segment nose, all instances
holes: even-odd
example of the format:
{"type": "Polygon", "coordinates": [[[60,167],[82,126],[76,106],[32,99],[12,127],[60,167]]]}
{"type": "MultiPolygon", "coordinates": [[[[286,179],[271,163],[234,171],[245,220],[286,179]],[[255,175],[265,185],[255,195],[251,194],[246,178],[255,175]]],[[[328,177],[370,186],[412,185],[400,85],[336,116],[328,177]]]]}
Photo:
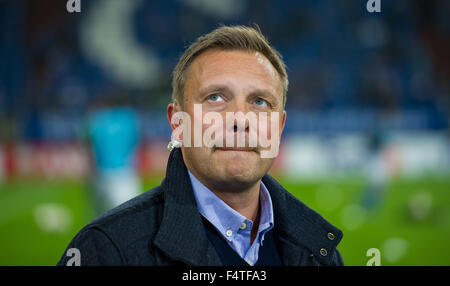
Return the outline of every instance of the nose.
{"type": "Polygon", "coordinates": [[[248,120],[245,120],[245,123],[243,127],[242,124],[238,124],[238,122],[243,120],[238,120],[245,117],[249,111],[248,106],[245,100],[238,98],[236,98],[230,106],[229,110],[226,111],[234,113],[235,119],[233,124],[232,129],[234,133],[246,131],[245,132],[249,132],[249,124],[248,120]]]}

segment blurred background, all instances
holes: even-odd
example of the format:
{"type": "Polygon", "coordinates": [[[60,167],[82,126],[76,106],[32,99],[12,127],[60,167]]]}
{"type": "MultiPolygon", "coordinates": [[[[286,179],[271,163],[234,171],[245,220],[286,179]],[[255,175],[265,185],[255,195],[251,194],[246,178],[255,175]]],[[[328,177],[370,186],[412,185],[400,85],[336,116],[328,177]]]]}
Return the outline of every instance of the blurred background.
{"type": "Polygon", "coordinates": [[[65,0],[0,0],[0,265],[55,265],[73,236],[87,223],[112,206],[158,185],[164,176],[170,130],[165,111],[171,96],[171,72],[184,49],[199,36],[212,30],[220,24],[258,24],[273,46],[281,52],[287,65],[290,83],[287,104],[287,121],[279,156],[271,172],[288,190],[345,232],[339,248],[347,265],[366,265],[368,248],[380,249],[381,265],[450,265],[450,134],[449,130],[450,102],[450,1],[381,1],[381,13],[368,13],[365,1],[207,0],[148,1],[140,0],[80,0],[81,12],[67,13],[65,0]]]}

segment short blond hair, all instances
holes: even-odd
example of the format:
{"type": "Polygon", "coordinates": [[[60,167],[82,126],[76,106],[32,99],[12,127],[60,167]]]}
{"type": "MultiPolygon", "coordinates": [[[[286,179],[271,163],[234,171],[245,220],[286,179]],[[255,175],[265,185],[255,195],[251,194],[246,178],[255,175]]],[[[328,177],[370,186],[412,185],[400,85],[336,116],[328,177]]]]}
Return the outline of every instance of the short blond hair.
{"type": "Polygon", "coordinates": [[[285,107],[288,87],[288,77],[285,64],[280,53],[270,45],[268,41],[261,32],[258,26],[255,28],[244,26],[222,26],[209,33],[200,37],[188,47],[180,58],[173,72],[172,86],[173,90],[172,97],[173,102],[178,102],[183,108],[184,102],[184,88],[187,70],[196,57],[207,50],[213,49],[226,50],[240,50],[245,51],[258,52],[266,57],[277,71],[279,75],[283,89],[283,108],[285,107]]]}

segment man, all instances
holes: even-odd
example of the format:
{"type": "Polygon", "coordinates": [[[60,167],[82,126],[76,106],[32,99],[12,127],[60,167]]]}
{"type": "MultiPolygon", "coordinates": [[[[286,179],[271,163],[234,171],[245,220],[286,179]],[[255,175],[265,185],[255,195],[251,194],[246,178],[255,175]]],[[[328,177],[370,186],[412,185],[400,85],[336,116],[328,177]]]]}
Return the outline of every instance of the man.
{"type": "MultiPolygon", "coordinates": [[[[72,241],[67,249],[77,248],[81,255],[80,265],[259,265],[343,265],[343,261],[336,247],[342,237],[342,232],[294,197],[267,174],[273,163],[276,154],[270,155],[269,149],[273,147],[258,140],[257,146],[248,144],[255,133],[259,139],[264,132],[271,143],[275,137],[277,149],[286,118],[285,106],[288,83],[286,71],[280,55],[268,43],[262,34],[256,29],[239,26],[231,27],[223,26],[200,38],[187,49],[175,68],[173,78],[173,102],[166,109],[173,133],[165,179],[161,185],[114,209],[83,228],[72,241]],[[244,124],[240,124],[237,116],[228,122],[224,129],[222,117],[232,114],[253,114],[269,114],[271,125],[267,127],[258,120],[256,130],[250,115],[244,124]],[[235,143],[242,134],[246,140],[244,146],[235,143]],[[223,144],[224,137],[232,139],[223,144]]],[[[66,265],[71,256],[63,255],[58,265],[66,265]]]]}

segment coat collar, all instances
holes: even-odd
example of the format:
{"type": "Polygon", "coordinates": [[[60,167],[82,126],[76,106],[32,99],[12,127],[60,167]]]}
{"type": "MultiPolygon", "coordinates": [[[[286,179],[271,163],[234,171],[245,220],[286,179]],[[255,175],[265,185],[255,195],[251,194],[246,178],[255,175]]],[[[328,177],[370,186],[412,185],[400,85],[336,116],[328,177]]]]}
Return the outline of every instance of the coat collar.
{"type": "MultiPolygon", "coordinates": [[[[164,191],[164,208],[162,221],[153,243],[162,251],[171,258],[193,266],[198,265],[208,266],[213,265],[221,265],[221,261],[212,245],[207,238],[196,203],[192,187],[182,155],[180,148],[175,148],[170,154],[167,166],[166,176],[162,184],[164,191]]],[[[265,175],[262,180],[269,191],[273,203],[275,226],[280,237],[280,251],[285,265],[297,265],[306,248],[319,259],[321,263],[326,265],[330,264],[336,247],[342,238],[342,232],[324,219],[314,211],[305,205],[288,192],[275,180],[270,175],[265,175]],[[324,256],[321,249],[325,249],[328,253],[324,256]],[[333,240],[329,238],[329,233],[333,234],[333,240]]]]}
{"type": "Polygon", "coordinates": [[[177,260],[193,266],[204,266],[221,265],[220,259],[206,235],[205,230],[198,211],[190,180],[182,156],[180,148],[176,148],[171,151],[168,161],[165,180],[164,178],[162,185],[164,192],[164,208],[162,221],[158,232],[154,240],[154,244],[173,260],[177,260]]]}

